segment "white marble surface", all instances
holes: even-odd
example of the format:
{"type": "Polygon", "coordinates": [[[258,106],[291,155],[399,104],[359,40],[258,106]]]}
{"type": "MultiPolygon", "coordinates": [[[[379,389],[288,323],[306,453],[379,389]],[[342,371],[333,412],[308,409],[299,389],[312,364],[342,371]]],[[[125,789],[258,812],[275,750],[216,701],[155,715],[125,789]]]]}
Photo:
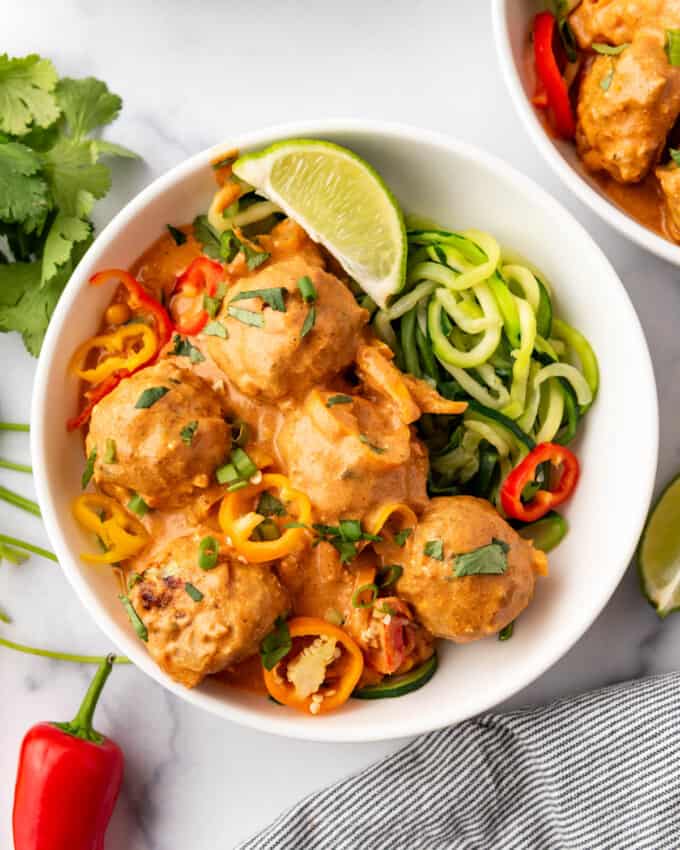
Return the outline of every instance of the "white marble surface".
{"type": "MultiPolygon", "coordinates": [[[[660,484],[680,467],[680,442],[674,417],[680,413],[680,288],[677,270],[631,246],[568,194],[538,158],[511,107],[494,58],[488,6],[479,0],[385,0],[305,3],[294,0],[234,2],[227,0],[122,0],[106,5],[78,0],[0,0],[3,49],[16,56],[35,51],[52,58],[62,75],[101,77],[125,99],[124,112],[109,136],[143,154],[144,164],[117,163],[111,196],[96,209],[100,225],[153,178],[187,156],[234,133],[285,120],[346,116],[400,120],[450,133],[500,155],[545,186],[584,222],[617,268],[639,312],[653,353],[661,404],[660,484]]],[[[116,669],[97,718],[99,728],[119,740],[127,756],[126,784],[109,833],[107,850],[164,850],[232,847],[306,793],[363,766],[399,746],[399,742],[340,746],[297,743],[238,728],[181,703],[133,668],[116,669]]],[[[607,683],[675,668],[680,616],[661,625],[640,596],[632,567],[604,613],[581,641],[561,662],[512,701],[513,705],[535,703],[607,683]]],[[[73,712],[92,669],[0,651],[0,847],[10,847],[11,792],[21,736],[30,724],[41,719],[65,719],[73,712]]],[[[18,568],[5,564],[0,569],[0,603],[10,611],[15,622],[1,633],[29,643],[74,651],[107,652],[109,646],[54,565],[36,558],[18,568]]],[[[16,337],[0,336],[0,419],[27,420],[34,363],[16,337]]],[[[39,521],[0,503],[0,530],[47,544],[39,521]]],[[[0,435],[0,457],[29,458],[26,437],[0,435]]],[[[2,472],[0,482],[31,495],[31,483],[25,476],[2,472]]]]}

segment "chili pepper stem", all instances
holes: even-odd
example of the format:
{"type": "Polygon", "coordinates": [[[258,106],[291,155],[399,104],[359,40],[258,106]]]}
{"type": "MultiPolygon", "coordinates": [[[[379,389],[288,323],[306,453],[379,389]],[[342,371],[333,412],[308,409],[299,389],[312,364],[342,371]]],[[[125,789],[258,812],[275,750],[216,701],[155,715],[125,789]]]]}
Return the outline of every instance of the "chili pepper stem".
{"type": "MultiPolygon", "coordinates": [[[[0,645],[12,650],[28,654],[59,660],[76,663],[89,664],[99,664],[104,660],[102,656],[94,656],[66,653],[28,646],[11,641],[5,638],[0,638],[0,645]]],[[[127,657],[119,656],[115,658],[115,664],[127,664],[131,663],[127,657]]]]}
{"type": "Polygon", "coordinates": [[[0,422],[0,431],[14,431],[27,432],[30,430],[30,426],[28,424],[18,423],[4,422],[0,422]]]}
{"type": "Polygon", "coordinates": [[[78,738],[96,743],[100,743],[104,739],[93,727],[93,718],[101,692],[111,672],[116,656],[111,654],[103,659],[93,678],[77,713],[71,723],[55,724],[62,730],[78,738]]]}

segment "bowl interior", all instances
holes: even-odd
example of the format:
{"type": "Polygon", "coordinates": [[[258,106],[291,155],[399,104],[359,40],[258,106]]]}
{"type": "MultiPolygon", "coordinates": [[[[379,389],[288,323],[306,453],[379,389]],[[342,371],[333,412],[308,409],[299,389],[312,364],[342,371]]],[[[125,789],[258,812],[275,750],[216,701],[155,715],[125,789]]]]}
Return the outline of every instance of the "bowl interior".
{"type": "Polygon", "coordinates": [[[572,531],[551,558],[550,578],[538,581],[535,601],[521,617],[513,639],[503,644],[491,639],[464,646],[440,644],[441,670],[425,688],[398,700],[352,701],[338,714],[310,719],[281,708],[264,699],[209,683],[189,692],[158,671],[133,632],[117,599],[118,587],[108,568],[87,566],[77,557],[89,544],[70,515],[70,502],[80,491],[83,456],[80,438],[66,433],[63,423],[75,408],[77,387],[67,368],[74,348],[95,331],[111,292],[86,284],[93,271],[111,266],[128,266],[162,231],[168,221],[179,225],[205,209],[214,189],[208,162],[218,148],[196,156],[153,184],[120,213],[97,240],[72,279],[52,321],[40,361],[34,393],[32,447],[37,490],[49,535],[65,572],[87,608],[117,647],[150,675],[187,700],[236,721],[275,733],[322,740],[374,740],[418,733],[467,718],[507,698],[535,678],[570,648],[607,602],[630,559],[647,510],[656,466],[657,414],[654,380],[644,337],[628,297],[606,258],[572,217],[531,182],[500,162],[465,146],[422,131],[382,126],[354,126],[347,123],[285,127],[227,141],[222,150],[234,144],[244,151],[290,135],[326,138],[356,150],[379,170],[407,211],[432,218],[453,229],[485,229],[540,267],[553,287],[559,313],[589,336],[601,363],[602,390],[584,426],[578,447],[583,473],[578,492],[566,512],[572,531]],[[621,455],[636,446],[635,464],[621,455]],[[634,417],[630,415],[631,398],[636,400],[634,417]]]}
{"type": "Polygon", "coordinates": [[[492,0],[496,43],[500,64],[516,108],[533,141],[547,161],[572,191],[585,203],[628,238],[655,254],[680,266],[680,247],[638,222],[612,200],[583,165],[572,143],[558,138],[547,132],[531,102],[534,92],[533,62],[529,49],[529,37],[532,20],[536,13],[548,8],[544,0],[492,0]]]}

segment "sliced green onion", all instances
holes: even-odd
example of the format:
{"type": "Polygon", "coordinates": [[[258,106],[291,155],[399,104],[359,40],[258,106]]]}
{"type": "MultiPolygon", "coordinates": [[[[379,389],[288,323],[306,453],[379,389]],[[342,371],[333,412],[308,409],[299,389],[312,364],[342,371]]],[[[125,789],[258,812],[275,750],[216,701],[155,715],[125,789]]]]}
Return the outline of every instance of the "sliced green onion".
{"type": "Polygon", "coordinates": [[[204,594],[190,582],[185,582],[184,588],[186,592],[194,602],[200,602],[204,598],[204,594]]]}
{"type": "Polygon", "coordinates": [[[513,635],[514,631],[514,620],[506,626],[498,633],[498,641],[506,641],[510,639],[513,635]]]}
{"type": "Polygon", "coordinates": [[[103,462],[109,464],[116,463],[117,457],[117,449],[115,440],[111,438],[107,438],[106,443],[105,452],[103,458],[103,462]]]}
{"type": "Polygon", "coordinates": [[[87,458],[86,463],[81,480],[81,489],[86,489],[91,480],[94,473],[94,468],[97,456],[97,449],[95,445],[87,458]]]}
{"type": "Polygon", "coordinates": [[[230,459],[239,476],[243,479],[248,480],[258,472],[258,468],[247,453],[241,447],[237,447],[231,452],[230,459]]]}
{"type": "Polygon", "coordinates": [[[131,601],[127,595],[119,594],[118,597],[122,604],[138,637],[144,642],[148,642],[148,629],[136,611],[131,601]]]}
{"type": "Polygon", "coordinates": [[[149,510],[149,506],[145,501],[138,493],[134,493],[127,505],[128,509],[140,517],[144,517],[149,510]]]}
{"type": "Polygon", "coordinates": [[[353,403],[353,398],[350,396],[342,394],[338,394],[328,398],[326,402],[326,407],[331,408],[336,405],[341,404],[349,404],[353,403]]]}
{"type": "Polygon", "coordinates": [[[239,475],[232,463],[227,463],[216,470],[216,478],[219,484],[232,484],[240,480],[239,475]]]}
{"type": "Polygon", "coordinates": [[[373,583],[369,583],[361,586],[354,593],[352,597],[352,604],[354,608],[365,609],[373,606],[378,596],[378,589],[377,585],[373,583]],[[372,597],[368,600],[362,600],[363,593],[370,593],[372,597]]]}
{"type": "Polygon", "coordinates": [[[376,582],[379,587],[383,589],[396,583],[403,574],[404,571],[402,566],[398,564],[392,564],[390,565],[386,565],[377,573],[376,582]]]}
{"type": "Polygon", "coordinates": [[[216,539],[211,536],[206,536],[201,541],[199,545],[199,553],[198,564],[201,569],[206,570],[211,570],[217,565],[219,554],[219,545],[216,539]]]}
{"type": "Polygon", "coordinates": [[[234,492],[238,490],[242,489],[248,486],[249,481],[238,480],[232,484],[227,487],[227,492],[234,492]]]}
{"type": "Polygon", "coordinates": [[[310,306],[302,326],[300,334],[300,337],[303,338],[312,330],[315,325],[316,317],[316,309],[313,305],[310,306]]]}

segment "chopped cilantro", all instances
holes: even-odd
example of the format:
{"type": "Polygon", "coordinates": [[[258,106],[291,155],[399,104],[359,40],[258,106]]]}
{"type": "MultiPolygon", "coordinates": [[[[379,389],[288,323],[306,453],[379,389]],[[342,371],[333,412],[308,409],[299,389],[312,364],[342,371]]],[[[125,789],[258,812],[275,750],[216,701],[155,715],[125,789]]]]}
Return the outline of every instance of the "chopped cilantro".
{"type": "Polygon", "coordinates": [[[188,445],[192,444],[194,436],[198,428],[198,421],[194,420],[183,427],[180,432],[180,436],[183,442],[188,445]]]}
{"type": "Polygon", "coordinates": [[[203,334],[207,336],[215,336],[224,339],[228,339],[228,332],[226,328],[222,323],[215,321],[210,321],[203,329],[203,334]]]}
{"type": "Polygon", "coordinates": [[[174,346],[171,353],[176,356],[188,357],[192,363],[197,364],[206,360],[205,356],[187,339],[176,333],[173,339],[174,346]]]}
{"type": "Polygon", "coordinates": [[[168,231],[172,237],[174,241],[176,246],[180,246],[186,243],[187,237],[185,233],[181,230],[168,223],[166,227],[168,231]]]}
{"type": "Polygon", "coordinates": [[[439,539],[432,539],[434,540],[427,541],[424,547],[424,554],[427,556],[440,561],[444,561],[443,540],[439,539]]]}
{"type": "Polygon", "coordinates": [[[138,398],[134,408],[141,409],[146,409],[152,406],[170,391],[167,387],[158,386],[145,389],[138,398]]]}
{"type": "Polygon", "coordinates": [[[286,312],[284,297],[287,291],[281,287],[272,288],[258,289],[243,291],[230,299],[230,304],[238,301],[251,299],[256,297],[261,299],[270,307],[274,310],[280,312],[286,312]]]}
{"type": "Polygon", "coordinates": [[[353,402],[353,398],[350,396],[342,394],[338,394],[328,398],[326,402],[326,407],[331,408],[336,405],[341,404],[350,404],[353,402]]]}
{"type": "Polygon", "coordinates": [[[453,565],[454,574],[456,578],[473,575],[501,575],[507,570],[507,554],[510,547],[505,541],[493,538],[492,543],[480,547],[467,553],[455,555],[453,565]]]}
{"type": "Polygon", "coordinates": [[[230,306],[228,308],[228,314],[244,324],[260,328],[264,327],[264,317],[261,313],[230,306]]]}

